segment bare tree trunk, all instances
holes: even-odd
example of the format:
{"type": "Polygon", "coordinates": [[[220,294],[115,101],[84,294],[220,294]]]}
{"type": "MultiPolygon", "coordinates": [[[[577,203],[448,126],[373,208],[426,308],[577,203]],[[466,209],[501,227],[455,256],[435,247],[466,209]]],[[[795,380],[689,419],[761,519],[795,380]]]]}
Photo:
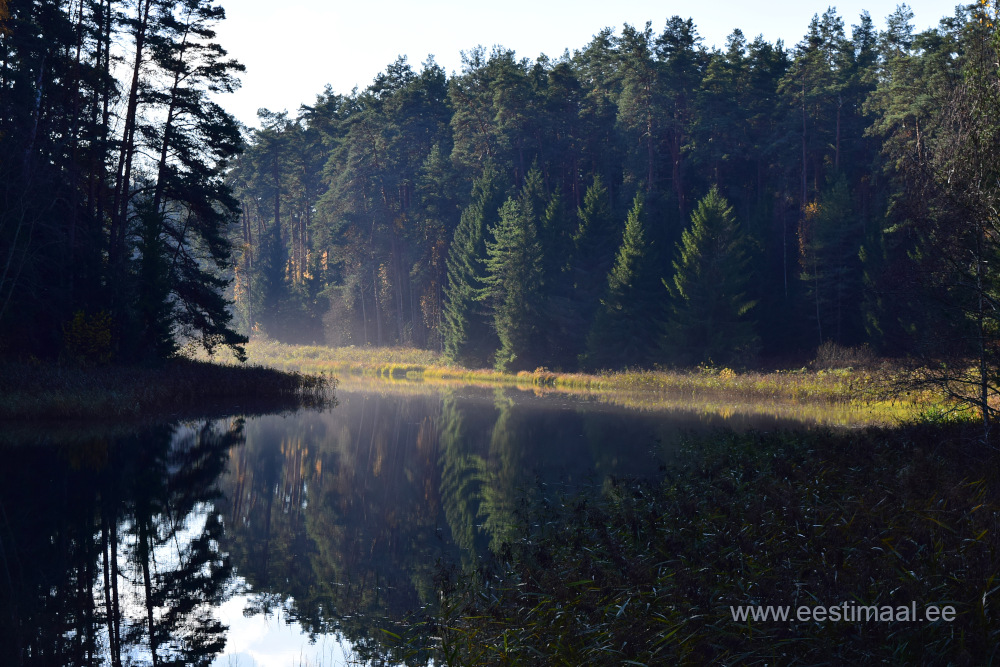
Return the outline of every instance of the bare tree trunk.
{"type": "Polygon", "coordinates": [[[102,519],[102,539],[101,544],[103,563],[103,572],[104,594],[105,606],[109,640],[109,650],[113,667],[119,667],[120,663],[114,631],[114,614],[111,599],[111,593],[108,548],[108,523],[106,517],[102,519]]]}
{"type": "MultiPolygon", "coordinates": [[[[154,192],[152,210],[156,213],[160,213],[160,208],[163,203],[165,188],[168,151],[171,144],[177,101],[181,80],[181,74],[180,67],[177,68],[171,87],[170,100],[163,129],[162,142],[157,171],[157,180],[154,192]]],[[[187,42],[190,26],[190,13],[177,58],[179,65],[183,62],[184,55],[187,48],[187,42]]],[[[180,244],[184,239],[179,239],[180,244]]]]}
{"type": "Polygon", "coordinates": [[[377,270],[375,265],[373,262],[373,285],[376,323],[377,339],[377,345],[382,346],[381,316],[378,292],[379,287],[377,277],[377,270]]]}
{"type": "Polygon", "coordinates": [[[139,539],[139,555],[143,578],[148,629],[150,640],[150,650],[152,657],[152,663],[154,667],[159,666],[159,660],[157,652],[158,648],[154,616],[153,592],[151,582],[150,562],[152,555],[152,548],[147,521],[144,517],[140,522],[139,539]]]}
{"type": "Polygon", "coordinates": [[[977,327],[979,362],[979,378],[980,404],[983,428],[983,443],[988,445],[991,426],[991,417],[988,403],[989,393],[989,385],[987,347],[987,335],[985,317],[985,311],[986,307],[983,280],[983,272],[986,266],[983,260],[984,246],[984,235],[983,224],[981,220],[977,220],[976,261],[977,305],[977,327]]]}
{"type": "Polygon", "coordinates": [[[802,92],[802,133],[801,137],[802,157],[801,192],[800,206],[804,208],[807,202],[807,122],[805,88],[804,81],[801,88],[802,92]]]}
{"type": "Polygon", "coordinates": [[[121,616],[119,600],[118,583],[119,572],[118,567],[118,552],[117,525],[113,517],[110,523],[105,517],[105,523],[108,529],[110,540],[110,565],[111,595],[109,612],[109,635],[113,644],[112,664],[116,667],[121,667],[121,639],[120,624],[121,616]]]}
{"type": "MultiPolygon", "coordinates": [[[[121,281],[126,257],[125,243],[128,220],[132,164],[136,148],[135,143],[135,129],[139,98],[140,79],[150,14],[153,0],[139,0],[137,7],[137,17],[135,31],[135,50],[131,82],[119,156],[109,234],[109,265],[111,284],[117,284],[121,281]]],[[[120,294],[120,290],[113,290],[113,294],[120,294]]]]}
{"type": "Polygon", "coordinates": [[[835,150],[835,160],[834,162],[835,170],[839,170],[840,145],[841,135],[841,118],[843,102],[843,98],[841,94],[838,94],[838,101],[836,117],[836,127],[835,150]]]}

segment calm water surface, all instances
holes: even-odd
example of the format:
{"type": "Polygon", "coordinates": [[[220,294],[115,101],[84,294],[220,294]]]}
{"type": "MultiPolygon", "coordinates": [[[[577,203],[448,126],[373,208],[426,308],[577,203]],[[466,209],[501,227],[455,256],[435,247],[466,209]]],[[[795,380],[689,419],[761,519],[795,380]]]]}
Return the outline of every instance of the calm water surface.
{"type": "Polygon", "coordinates": [[[155,664],[254,665],[341,665],[381,658],[387,633],[401,620],[434,610],[437,577],[449,567],[472,567],[512,535],[525,504],[564,493],[597,492],[610,476],[661,478],[682,434],[724,427],[766,429],[809,426],[807,421],[737,411],[633,410],[582,396],[471,388],[443,390],[412,388],[338,392],[338,405],[327,410],[174,424],[134,431],[89,426],[8,430],[0,475],[0,664],[108,665],[149,664],[155,664]]]}

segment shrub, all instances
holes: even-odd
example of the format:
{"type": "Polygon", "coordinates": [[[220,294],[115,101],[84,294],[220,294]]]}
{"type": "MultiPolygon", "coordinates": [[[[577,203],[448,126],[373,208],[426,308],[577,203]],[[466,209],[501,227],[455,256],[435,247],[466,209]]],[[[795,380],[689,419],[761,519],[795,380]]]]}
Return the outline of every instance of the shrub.
{"type": "Polygon", "coordinates": [[[112,355],[112,336],[111,329],[112,321],[110,315],[105,311],[101,310],[94,314],[88,314],[81,310],[77,310],[72,320],[63,326],[64,348],[66,356],[71,360],[81,364],[105,364],[111,361],[112,355]]]}
{"type": "Polygon", "coordinates": [[[842,346],[828,340],[817,348],[816,356],[812,364],[815,369],[856,368],[872,368],[877,365],[877,357],[867,344],[855,347],[842,346]]]}

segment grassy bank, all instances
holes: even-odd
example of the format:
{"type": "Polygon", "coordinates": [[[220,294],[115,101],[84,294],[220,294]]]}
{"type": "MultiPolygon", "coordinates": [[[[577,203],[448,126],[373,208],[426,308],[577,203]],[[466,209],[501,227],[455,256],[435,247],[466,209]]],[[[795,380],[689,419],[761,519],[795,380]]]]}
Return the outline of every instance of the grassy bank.
{"type": "Polygon", "coordinates": [[[688,370],[636,370],[596,373],[558,373],[543,369],[513,374],[484,369],[467,369],[448,362],[442,355],[430,351],[406,348],[337,348],[287,345],[267,340],[254,340],[247,348],[250,359],[257,364],[309,373],[363,376],[444,384],[455,383],[501,386],[539,387],[570,391],[643,393],[648,398],[652,393],[674,398],[709,398],[731,402],[780,401],[864,405],[887,414],[908,416],[935,399],[929,394],[898,394],[891,391],[891,371],[845,368],[813,370],[803,369],[766,372],[736,372],[727,368],[700,368],[688,370]]]}
{"type": "Polygon", "coordinates": [[[993,664],[1000,655],[1000,469],[996,453],[975,445],[975,432],[962,425],[921,424],[899,429],[726,435],[690,441],[680,464],[659,484],[609,480],[599,497],[562,497],[550,489],[539,489],[540,501],[518,512],[516,538],[501,551],[497,565],[484,573],[454,573],[442,580],[444,612],[398,632],[398,647],[415,647],[432,634],[439,661],[449,665],[577,664],[993,664]],[[734,621],[731,606],[770,605],[798,608],[875,606],[880,611],[915,605],[921,620],[734,621]],[[952,606],[956,615],[951,622],[922,620],[927,605],[952,606]]]}
{"type": "Polygon", "coordinates": [[[78,367],[46,362],[0,362],[0,419],[109,419],[190,416],[198,416],[236,407],[253,411],[289,409],[303,405],[317,405],[331,399],[335,380],[258,366],[234,366],[182,359],[177,359],[158,368],[123,366],[78,367]]]}

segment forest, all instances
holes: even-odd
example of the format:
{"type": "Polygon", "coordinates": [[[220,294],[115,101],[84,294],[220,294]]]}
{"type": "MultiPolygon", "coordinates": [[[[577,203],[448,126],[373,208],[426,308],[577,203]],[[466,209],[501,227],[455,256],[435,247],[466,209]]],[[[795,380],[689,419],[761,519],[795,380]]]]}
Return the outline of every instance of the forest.
{"type": "Polygon", "coordinates": [[[237,85],[241,68],[213,39],[224,10],[208,2],[7,0],[0,7],[0,345],[4,354],[138,361],[168,357],[190,342],[236,349],[257,334],[290,343],[431,348],[468,367],[563,370],[712,364],[739,367],[803,357],[825,343],[869,347],[886,356],[973,358],[993,368],[999,287],[989,268],[998,253],[996,118],[1000,103],[994,6],[959,7],[934,29],[915,35],[911,10],[901,4],[880,32],[866,12],[848,29],[834,8],[814,17],[793,47],[733,31],[722,49],[706,47],[692,20],[671,16],[659,32],[651,25],[600,30],[580,49],[531,61],[499,46],[464,51],[462,71],[449,76],[431,57],[417,70],[401,56],[364,89],[342,94],[328,88],[294,115],[260,109],[258,128],[241,128],[214,98],[237,85]]]}
{"type": "Polygon", "coordinates": [[[1000,466],[996,466],[1000,387],[1000,0],[958,7],[933,29],[916,32],[911,10],[901,4],[880,29],[867,12],[850,24],[832,8],[814,16],[794,46],[733,31],[721,47],[707,47],[691,18],[604,29],[559,57],[524,58],[503,47],[472,47],[451,75],[430,57],[417,68],[401,56],[364,89],[323,92],[294,112],[261,109],[254,129],[243,126],[223,107],[245,68],[215,39],[226,12],[211,0],[0,0],[0,459],[0,664],[211,664],[240,639],[240,619],[279,626],[275,611],[301,626],[300,652],[324,638],[352,646],[359,662],[421,664],[989,663],[999,643],[1000,466]],[[846,603],[949,605],[956,622],[743,623],[730,610],[744,606],[846,603]],[[203,360],[218,349],[271,368],[203,360]],[[820,366],[821,352],[846,362],[820,366]]]}
{"type": "Polygon", "coordinates": [[[231,316],[223,291],[232,269],[229,229],[240,209],[224,179],[227,162],[240,153],[243,144],[239,126],[209,95],[234,89],[241,68],[214,40],[214,27],[226,14],[207,0],[68,1],[56,0],[0,0],[0,309],[0,354],[16,357],[58,358],[89,363],[153,362],[172,356],[181,344],[194,341],[210,349],[227,344],[238,352],[244,339],[230,326],[231,316]]]}
{"type": "Polygon", "coordinates": [[[692,21],[672,16],[661,33],[651,26],[601,30],[585,47],[557,58],[520,59],[510,50],[475,48],[463,54],[463,71],[450,77],[431,58],[417,71],[401,57],[365,88],[344,96],[327,89],[295,116],[265,110],[227,176],[242,210],[234,245],[236,329],[289,342],[341,345],[408,345],[442,350],[461,364],[515,370],[545,366],[562,369],[713,363],[743,366],[814,350],[824,342],[869,346],[885,355],[976,354],[990,336],[996,290],[986,269],[996,248],[996,161],[992,142],[998,97],[995,32],[984,8],[959,8],[935,29],[914,35],[911,10],[900,5],[880,33],[866,13],[848,30],[833,8],[813,18],[802,41],[791,48],[732,31],[723,50],[705,48],[692,21]]]}

